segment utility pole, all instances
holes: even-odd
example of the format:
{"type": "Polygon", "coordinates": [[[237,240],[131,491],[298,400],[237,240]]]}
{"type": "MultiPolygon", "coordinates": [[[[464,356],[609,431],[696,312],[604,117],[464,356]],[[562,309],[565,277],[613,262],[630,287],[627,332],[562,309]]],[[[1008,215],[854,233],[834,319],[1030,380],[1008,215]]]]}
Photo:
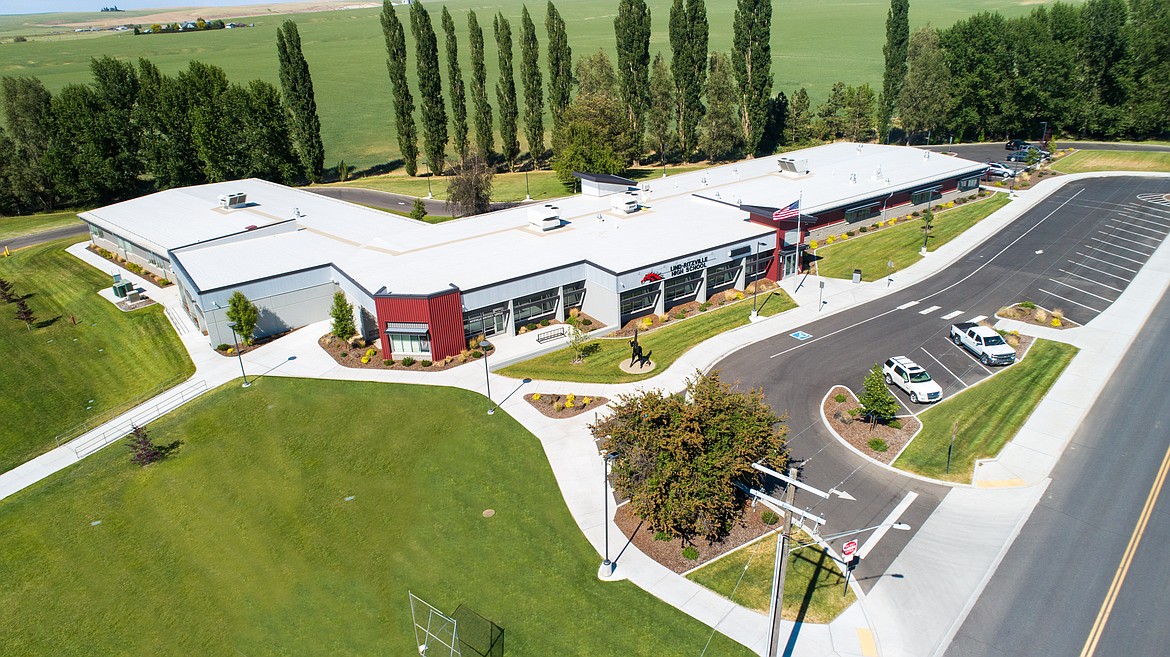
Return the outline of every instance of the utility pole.
{"type": "MultiPolygon", "coordinates": [[[[768,657],[777,657],[781,640],[781,629],[783,592],[787,569],[789,538],[792,522],[792,511],[796,487],[793,483],[786,483],[783,508],[784,512],[782,529],[778,536],[778,542],[776,554],[776,564],[772,586],[772,592],[769,639],[767,653],[768,657]]],[[[796,467],[789,467],[788,476],[792,479],[796,479],[797,475],[796,467]]]]}

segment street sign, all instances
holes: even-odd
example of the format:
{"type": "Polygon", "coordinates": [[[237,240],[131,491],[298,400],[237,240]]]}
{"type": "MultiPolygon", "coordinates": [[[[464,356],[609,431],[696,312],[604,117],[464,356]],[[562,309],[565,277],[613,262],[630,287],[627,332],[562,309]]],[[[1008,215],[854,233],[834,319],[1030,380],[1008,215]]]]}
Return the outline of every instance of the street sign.
{"type": "Polygon", "coordinates": [[[858,548],[858,540],[850,540],[842,545],[842,552],[843,556],[847,558],[852,557],[858,548]]]}

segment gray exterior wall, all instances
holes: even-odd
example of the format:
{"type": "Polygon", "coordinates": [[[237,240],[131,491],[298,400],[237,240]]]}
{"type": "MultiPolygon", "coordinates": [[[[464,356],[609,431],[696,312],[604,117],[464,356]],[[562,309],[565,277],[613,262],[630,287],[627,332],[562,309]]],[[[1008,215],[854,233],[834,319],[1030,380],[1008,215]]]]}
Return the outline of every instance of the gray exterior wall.
{"type": "Polygon", "coordinates": [[[924,203],[916,205],[905,204],[890,208],[866,220],[852,223],[838,222],[827,226],[809,230],[805,243],[812,240],[822,241],[830,235],[837,236],[849,231],[856,231],[863,226],[867,228],[881,221],[896,217],[904,217],[916,211],[920,212],[930,205],[935,205],[952,201],[961,196],[970,196],[978,193],[978,189],[961,192],[956,190],[936,196],[929,204],[924,203]]]}
{"type": "Polygon", "coordinates": [[[139,265],[156,276],[173,280],[173,274],[170,261],[167,255],[142,246],[99,227],[90,224],[90,232],[91,242],[97,246],[117,254],[128,261],[139,265]],[[153,253],[158,264],[150,263],[150,256],[153,253]],[[99,236],[95,230],[101,230],[105,236],[99,236]]]}
{"type": "MultiPolygon", "coordinates": [[[[259,309],[259,317],[255,337],[262,337],[283,332],[328,318],[333,294],[338,288],[329,281],[315,285],[264,297],[256,297],[245,294],[259,309]]],[[[227,324],[227,303],[217,307],[213,306],[204,312],[209,339],[212,345],[229,344],[233,342],[232,330],[227,324]]]]}

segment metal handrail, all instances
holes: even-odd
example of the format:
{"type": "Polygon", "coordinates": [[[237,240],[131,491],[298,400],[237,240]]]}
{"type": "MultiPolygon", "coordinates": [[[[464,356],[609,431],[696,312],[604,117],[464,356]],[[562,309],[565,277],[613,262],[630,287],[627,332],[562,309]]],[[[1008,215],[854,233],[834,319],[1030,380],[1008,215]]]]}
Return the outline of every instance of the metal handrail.
{"type": "Polygon", "coordinates": [[[67,429],[54,437],[55,442],[58,447],[65,443],[86,433],[94,428],[106,423],[138,405],[142,402],[156,396],[177,385],[187,378],[185,375],[177,375],[138,395],[133,398],[103,412],[86,419],[85,421],[67,429]]]}
{"type": "Polygon", "coordinates": [[[145,407],[146,411],[135,416],[84,441],[74,441],[66,446],[78,457],[101,448],[131,433],[135,427],[141,427],[209,390],[207,380],[200,380],[191,386],[156,402],[152,405],[145,407]]]}

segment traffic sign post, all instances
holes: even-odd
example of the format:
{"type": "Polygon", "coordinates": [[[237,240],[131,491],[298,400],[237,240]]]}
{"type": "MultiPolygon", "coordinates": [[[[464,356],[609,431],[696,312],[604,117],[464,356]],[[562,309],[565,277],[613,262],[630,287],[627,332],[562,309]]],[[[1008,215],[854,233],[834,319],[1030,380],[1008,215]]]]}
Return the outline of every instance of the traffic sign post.
{"type": "Polygon", "coordinates": [[[854,539],[843,544],[842,551],[846,568],[845,571],[845,580],[843,596],[847,595],[848,591],[850,575],[852,571],[860,561],[860,557],[854,556],[858,548],[858,541],[854,539]]]}

